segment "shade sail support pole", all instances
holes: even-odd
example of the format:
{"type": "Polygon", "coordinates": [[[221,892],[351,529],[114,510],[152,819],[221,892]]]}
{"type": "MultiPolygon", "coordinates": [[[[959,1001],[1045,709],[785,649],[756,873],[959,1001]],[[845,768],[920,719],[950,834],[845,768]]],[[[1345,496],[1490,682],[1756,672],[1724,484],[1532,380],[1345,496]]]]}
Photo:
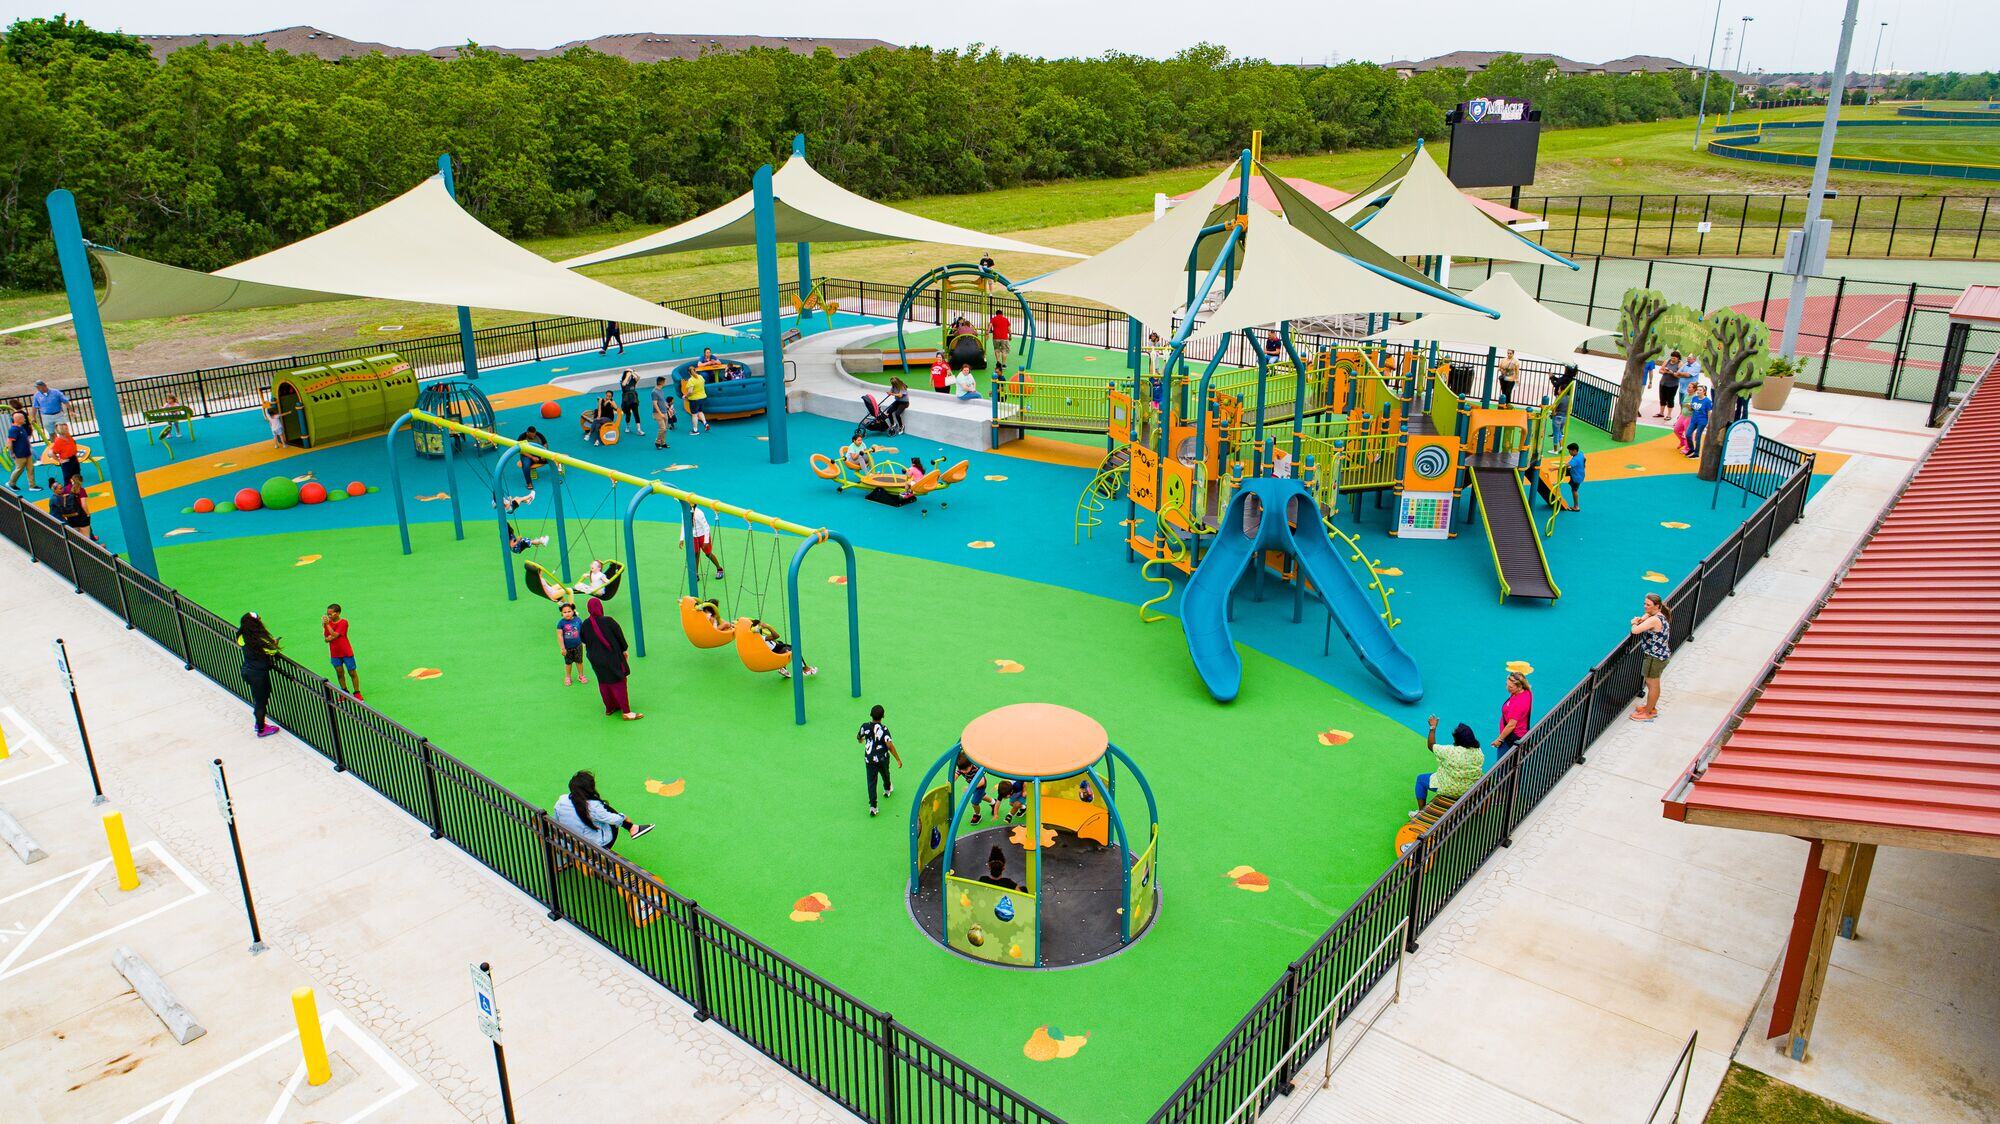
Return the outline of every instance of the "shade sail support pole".
{"type": "MultiPolygon", "coordinates": [[[[479,375],[474,337],[469,307],[459,305],[456,309],[462,362],[465,376],[475,381],[479,375]]],[[[446,192],[456,203],[455,184],[451,155],[447,153],[438,157],[438,167],[446,192]]]]}

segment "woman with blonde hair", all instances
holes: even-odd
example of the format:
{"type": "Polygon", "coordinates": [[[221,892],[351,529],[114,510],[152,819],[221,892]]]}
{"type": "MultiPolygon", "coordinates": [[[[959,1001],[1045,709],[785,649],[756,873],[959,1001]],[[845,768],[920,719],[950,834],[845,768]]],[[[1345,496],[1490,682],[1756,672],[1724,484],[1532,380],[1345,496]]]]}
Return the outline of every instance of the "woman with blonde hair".
{"type": "Polygon", "coordinates": [[[1631,633],[1639,638],[1638,645],[1642,660],[1642,676],[1645,686],[1645,700],[1630,716],[1634,721],[1650,721],[1656,718],[1663,674],[1671,656],[1671,617],[1662,597],[1656,593],[1649,592],[1645,595],[1642,615],[1630,619],[1631,633]]]}

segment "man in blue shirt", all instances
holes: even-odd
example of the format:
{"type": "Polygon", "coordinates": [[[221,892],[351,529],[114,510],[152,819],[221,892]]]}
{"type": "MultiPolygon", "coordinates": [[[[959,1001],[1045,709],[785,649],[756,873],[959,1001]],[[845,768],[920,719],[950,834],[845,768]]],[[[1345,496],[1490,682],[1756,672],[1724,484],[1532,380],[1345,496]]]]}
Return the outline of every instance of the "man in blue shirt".
{"type": "Polygon", "coordinates": [[[7,435],[10,458],[13,466],[7,481],[8,488],[15,488],[19,479],[25,474],[29,491],[38,490],[33,468],[32,432],[25,412],[17,410],[11,414],[7,435]]]}
{"type": "Polygon", "coordinates": [[[1572,493],[1572,510],[1580,510],[1580,494],[1586,478],[1586,460],[1577,443],[1572,442],[1565,447],[1569,456],[1565,466],[1572,493]]]}
{"type": "Polygon", "coordinates": [[[59,426],[68,422],[66,411],[67,399],[61,390],[52,389],[45,380],[37,380],[32,400],[41,432],[45,438],[51,437],[59,426]]]}

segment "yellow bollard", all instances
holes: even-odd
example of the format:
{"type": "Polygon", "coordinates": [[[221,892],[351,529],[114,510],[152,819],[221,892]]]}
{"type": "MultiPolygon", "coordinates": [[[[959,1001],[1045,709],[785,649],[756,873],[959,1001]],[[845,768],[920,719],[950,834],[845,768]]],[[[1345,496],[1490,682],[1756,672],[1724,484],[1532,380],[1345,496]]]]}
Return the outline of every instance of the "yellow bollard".
{"type": "Polygon", "coordinates": [[[111,812],[103,815],[104,828],[121,891],[131,891],[140,885],[121,813],[111,812]]]}
{"type": "Polygon", "coordinates": [[[330,1079],[330,1067],[313,990],[305,986],[294,990],[291,997],[295,1019],[298,1028],[301,1048],[306,1068],[308,1086],[321,1086],[330,1079]]]}

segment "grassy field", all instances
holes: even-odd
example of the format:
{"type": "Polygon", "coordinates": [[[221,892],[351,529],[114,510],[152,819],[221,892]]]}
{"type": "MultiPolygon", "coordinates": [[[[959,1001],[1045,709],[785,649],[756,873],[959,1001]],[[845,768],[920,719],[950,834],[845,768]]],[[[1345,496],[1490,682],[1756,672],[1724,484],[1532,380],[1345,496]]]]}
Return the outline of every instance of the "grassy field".
{"type": "MultiPolygon", "coordinates": [[[[122,376],[161,373],[355,345],[362,340],[391,347],[399,340],[454,330],[451,309],[360,300],[288,309],[254,310],[114,325],[109,332],[114,364],[122,376]]],[[[1550,132],[1543,137],[1536,194],[1662,194],[1799,192],[1809,183],[1809,170],[1728,162],[1691,149],[1694,122],[1682,120],[1550,132]]],[[[899,204],[916,213],[977,229],[1017,234],[1050,246],[1082,252],[1101,251],[1144,223],[1155,192],[1176,193],[1197,187],[1213,170],[1194,168],[1126,178],[1037,185],[972,195],[919,198],[899,204]]],[[[590,275],[651,300],[684,297],[754,284],[752,251],[745,247],[630,260],[594,268],[590,275]]],[[[814,270],[823,274],[902,283],[961,252],[919,244],[858,243],[814,248],[814,270]]],[[[82,376],[68,330],[58,328],[0,338],[0,393],[16,393],[38,377],[74,382],[82,376]]],[[[1276,170],[1353,190],[1367,184],[1401,153],[1394,150],[1367,150],[1273,160],[1276,170]]],[[[1836,173],[1831,182],[1842,193],[1965,193],[1982,189],[1959,181],[1836,173]]],[[[525,243],[549,258],[560,259],[636,237],[637,229],[600,229],[525,243]]],[[[22,323],[67,310],[59,293],[0,296],[0,323],[22,323]]],[[[1001,254],[998,268],[1012,276],[1030,276],[1060,263],[1057,259],[1001,254]]],[[[477,326],[518,322],[528,317],[510,313],[474,313],[477,326]]],[[[1566,216],[1553,215],[1549,244],[1567,247],[1566,216]]],[[[1636,248],[1642,253],[1664,251],[1650,230],[1654,210],[1636,248]]],[[[1809,119],[1819,111],[1804,108],[1772,111],[1769,119],[1809,119]]],[[[1892,116],[1891,106],[1848,110],[1854,117],[1892,116]]],[[[1633,252],[1629,233],[1610,239],[1616,252],[1633,252]]],[[[1948,256],[1955,244],[1948,238],[1939,247],[1948,256]]]]}
{"type": "MultiPolygon", "coordinates": [[[[1835,154],[1858,158],[2000,166],[2000,127],[1970,124],[1963,126],[1921,126],[1904,129],[1871,129],[1846,131],[1836,140],[1835,154]]],[[[1757,147],[1774,151],[1816,154],[1822,129],[1790,129],[1767,134],[1757,147]]]]}
{"type": "Polygon", "coordinates": [[[1706,1124],[1871,1124],[1875,1119],[1742,1065],[1732,1063],[1706,1118],[1706,1124]]]}

